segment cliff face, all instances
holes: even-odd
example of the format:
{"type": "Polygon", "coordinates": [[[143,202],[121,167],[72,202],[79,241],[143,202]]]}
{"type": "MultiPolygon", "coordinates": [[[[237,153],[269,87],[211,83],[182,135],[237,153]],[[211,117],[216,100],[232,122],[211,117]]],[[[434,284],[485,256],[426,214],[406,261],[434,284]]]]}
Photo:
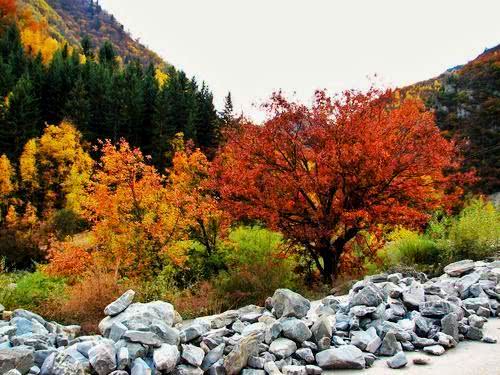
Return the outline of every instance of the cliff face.
{"type": "Polygon", "coordinates": [[[500,191],[500,45],[487,50],[469,63],[449,69],[438,77],[401,89],[402,95],[422,97],[428,108],[435,110],[438,125],[448,137],[461,140],[464,152],[466,168],[475,168],[480,178],[476,190],[486,193],[500,191]]]}
{"type": "Polygon", "coordinates": [[[152,62],[156,65],[164,65],[165,63],[159,56],[131,37],[125,30],[124,26],[117,21],[114,16],[101,8],[97,1],[89,0],[17,0],[19,7],[28,7],[35,16],[46,18],[51,35],[59,40],[65,40],[72,45],[79,45],[83,36],[88,35],[94,44],[98,48],[107,40],[111,41],[120,56],[126,61],[133,59],[139,59],[144,65],[152,62]]]}

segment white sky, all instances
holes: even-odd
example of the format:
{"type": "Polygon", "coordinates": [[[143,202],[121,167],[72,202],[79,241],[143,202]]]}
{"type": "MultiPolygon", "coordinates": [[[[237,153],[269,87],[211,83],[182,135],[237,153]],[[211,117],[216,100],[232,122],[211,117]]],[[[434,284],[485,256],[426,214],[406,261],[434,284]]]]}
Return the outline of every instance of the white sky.
{"type": "Polygon", "coordinates": [[[386,86],[401,86],[434,77],[448,68],[471,60],[487,48],[500,43],[500,0],[301,0],[100,0],[100,4],[114,15],[134,36],[175,66],[208,83],[216,98],[216,104],[220,107],[224,96],[231,90],[236,109],[241,109],[256,119],[262,118],[254,104],[259,104],[275,90],[280,89],[308,102],[316,88],[325,88],[332,92],[350,88],[366,88],[377,74],[376,82],[386,86]]]}

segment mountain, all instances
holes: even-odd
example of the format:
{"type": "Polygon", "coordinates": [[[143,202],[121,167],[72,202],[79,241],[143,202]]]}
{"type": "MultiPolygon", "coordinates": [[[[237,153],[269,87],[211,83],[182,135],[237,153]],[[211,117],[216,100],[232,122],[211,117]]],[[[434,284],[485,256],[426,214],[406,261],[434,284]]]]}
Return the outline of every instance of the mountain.
{"type": "Polygon", "coordinates": [[[51,36],[60,41],[66,41],[73,46],[79,46],[83,36],[89,36],[95,47],[100,48],[107,40],[111,41],[117,52],[126,62],[132,59],[138,59],[145,65],[151,62],[157,65],[165,65],[164,61],[155,53],[133,38],[125,31],[124,26],[117,21],[113,15],[103,10],[97,1],[91,0],[16,0],[20,9],[29,9],[38,18],[44,18],[47,22],[51,36]]]}
{"type": "Polygon", "coordinates": [[[449,69],[437,77],[401,89],[401,93],[405,96],[417,96],[422,98],[427,107],[436,113],[437,124],[447,137],[459,140],[463,148],[466,168],[475,168],[480,179],[476,186],[476,190],[485,193],[492,193],[500,191],[500,44],[485,51],[472,61],[449,69]]]}

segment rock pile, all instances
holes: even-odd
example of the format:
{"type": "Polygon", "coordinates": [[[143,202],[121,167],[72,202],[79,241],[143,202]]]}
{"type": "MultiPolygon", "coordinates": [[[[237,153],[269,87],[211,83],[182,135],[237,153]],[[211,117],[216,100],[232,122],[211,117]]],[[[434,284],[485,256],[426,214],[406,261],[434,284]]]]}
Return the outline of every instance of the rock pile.
{"type": "MultiPolygon", "coordinates": [[[[353,286],[347,297],[328,296],[319,303],[312,303],[298,294],[286,289],[279,289],[265,302],[265,307],[249,306],[210,317],[196,319],[188,324],[184,324],[172,305],[165,302],[133,303],[134,291],[128,291],[105,309],[106,318],[98,325],[102,335],[77,337],[79,327],[58,325],[26,310],[16,310],[5,320],[0,322],[0,374],[30,374],[54,375],[71,374],[125,375],[164,374],[195,375],[199,374],[292,375],[320,374],[327,369],[365,369],[380,357],[387,357],[388,368],[401,368],[409,363],[404,352],[417,350],[432,355],[441,355],[465,339],[494,343],[496,339],[483,335],[482,328],[487,319],[500,313],[500,261],[486,263],[465,260],[448,265],[443,276],[429,280],[425,275],[382,274],[368,277],[353,286]]],[[[414,360],[414,364],[425,365],[429,359],[425,355],[414,360]]]]}

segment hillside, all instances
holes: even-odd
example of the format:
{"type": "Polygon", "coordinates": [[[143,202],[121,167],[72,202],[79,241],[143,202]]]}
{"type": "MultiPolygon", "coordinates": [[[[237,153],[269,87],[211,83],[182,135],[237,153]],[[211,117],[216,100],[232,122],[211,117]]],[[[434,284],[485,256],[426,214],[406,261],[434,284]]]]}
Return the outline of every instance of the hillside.
{"type": "Polygon", "coordinates": [[[428,108],[435,110],[438,125],[449,138],[454,137],[463,141],[466,167],[476,167],[480,180],[477,185],[478,190],[485,193],[491,193],[500,191],[500,45],[493,48],[486,50],[476,58],[464,65],[460,65],[449,69],[438,77],[401,89],[405,95],[422,97],[428,108]]]}
{"type": "Polygon", "coordinates": [[[89,0],[17,0],[19,8],[28,7],[35,15],[46,19],[52,36],[59,41],[65,40],[74,46],[79,45],[83,36],[88,35],[91,39],[95,47],[99,48],[107,40],[111,41],[120,56],[126,61],[137,57],[144,65],[152,62],[156,65],[164,65],[164,61],[156,54],[134,39],[125,31],[124,26],[117,21],[114,16],[101,8],[97,1],[89,0]]]}

